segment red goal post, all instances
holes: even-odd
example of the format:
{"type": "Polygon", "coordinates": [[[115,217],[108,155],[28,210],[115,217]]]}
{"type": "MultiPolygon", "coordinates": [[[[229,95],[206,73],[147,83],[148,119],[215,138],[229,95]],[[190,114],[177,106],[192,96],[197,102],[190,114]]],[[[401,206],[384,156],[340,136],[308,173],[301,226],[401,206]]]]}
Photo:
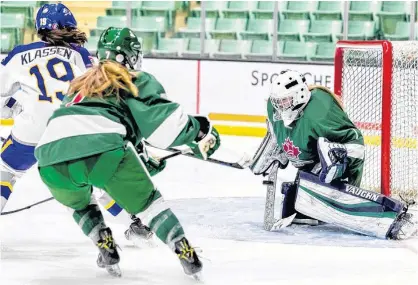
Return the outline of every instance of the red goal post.
{"type": "Polygon", "coordinates": [[[418,164],[418,148],[417,144],[418,128],[418,60],[418,42],[362,41],[338,41],[335,53],[334,92],[341,97],[344,106],[349,116],[364,134],[366,146],[365,166],[362,187],[379,191],[385,195],[404,194],[410,197],[416,196],[418,188],[418,167],[413,164],[418,164]]]}

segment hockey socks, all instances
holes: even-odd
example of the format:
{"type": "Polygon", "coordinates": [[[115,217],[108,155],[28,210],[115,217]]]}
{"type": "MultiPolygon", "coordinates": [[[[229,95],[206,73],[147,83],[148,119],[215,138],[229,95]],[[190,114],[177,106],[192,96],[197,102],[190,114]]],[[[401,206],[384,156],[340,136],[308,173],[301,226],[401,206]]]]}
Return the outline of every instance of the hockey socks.
{"type": "Polygon", "coordinates": [[[97,243],[100,238],[99,233],[100,230],[106,227],[102,214],[96,202],[92,199],[90,204],[82,210],[74,210],[73,215],[74,220],[79,226],[82,230],[85,235],[91,238],[94,243],[97,243]]]}
{"type": "Polygon", "coordinates": [[[172,248],[174,247],[174,242],[184,237],[184,231],[179,221],[173,212],[168,208],[157,215],[153,218],[151,220],[148,225],[151,229],[161,241],[168,245],[172,248]]]}

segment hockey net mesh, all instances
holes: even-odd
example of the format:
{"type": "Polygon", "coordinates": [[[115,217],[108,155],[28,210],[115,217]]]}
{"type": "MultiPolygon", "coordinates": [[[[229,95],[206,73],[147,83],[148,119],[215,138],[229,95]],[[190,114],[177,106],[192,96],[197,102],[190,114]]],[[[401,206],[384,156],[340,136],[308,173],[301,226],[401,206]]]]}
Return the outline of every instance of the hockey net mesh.
{"type": "MultiPolygon", "coordinates": [[[[343,47],[341,95],[344,107],[349,116],[362,132],[365,140],[366,149],[362,183],[363,188],[380,192],[382,171],[381,170],[381,138],[382,116],[382,85],[388,83],[382,82],[383,64],[383,55],[382,47],[376,46],[343,47]]],[[[418,42],[392,42],[393,50],[391,101],[391,112],[390,185],[391,195],[397,197],[401,196],[410,199],[418,196],[418,71],[418,42]]]]}

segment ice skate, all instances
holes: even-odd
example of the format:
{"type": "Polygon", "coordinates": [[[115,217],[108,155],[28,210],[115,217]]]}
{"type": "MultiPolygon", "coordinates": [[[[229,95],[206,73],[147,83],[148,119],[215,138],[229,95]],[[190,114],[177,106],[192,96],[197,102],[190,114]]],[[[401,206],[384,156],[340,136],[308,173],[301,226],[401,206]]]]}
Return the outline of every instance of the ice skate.
{"type": "Polygon", "coordinates": [[[185,274],[189,275],[197,280],[201,280],[201,276],[202,264],[197,255],[195,249],[191,247],[187,239],[184,237],[175,243],[175,252],[179,258],[184,270],[185,274]]]}
{"type": "Polygon", "coordinates": [[[134,216],[132,216],[133,222],[130,226],[125,232],[125,238],[128,240],[133,242],[136,246],[141,247],[145,246],[148,247],[156,247],[155,238],[154,240],[154,235],[150,228],[142,223],[140,219],[134,216]]]}
{"type": "Polygon", "coordinates": [[[105,268],[110,275],[117,277],[121,277],[122,274],[118,264],[120,260],[120,257],[117,250],[117,247],[113,239],[112,234],[110,228],[104,228],[99,231],[100,240],[97,243],[100,252],[97,261],[97,265],[101,268],[105,268]]]}
{"type": "Polygon", "coordinates": [[[396,240],[402,240],[407,239],[413,236],[418,236],[418,213],[417,209],[411,209],[410,207],[406,207],[404,211],[400,213],[395,222],[392,229],[390,234],[390,238],[396,240]]]}

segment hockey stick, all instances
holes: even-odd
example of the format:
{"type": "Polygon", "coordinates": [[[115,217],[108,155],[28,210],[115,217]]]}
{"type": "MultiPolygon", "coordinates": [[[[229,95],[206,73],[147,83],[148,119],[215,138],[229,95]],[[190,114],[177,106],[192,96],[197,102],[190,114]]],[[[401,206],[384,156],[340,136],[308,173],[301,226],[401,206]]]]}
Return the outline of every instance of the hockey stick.
{"type": "Polygon", "coordinates": [[[267,185],[267,189],[265,206],[264,219],[264,226],[263,224],[265,230],[270,231],[279,230],[288,226],[292,223],[296,215],[296,213],[286,218],[276,219],[274,215],[275,213],[274,209],[275,207],[275,200],[277,177],[277,172],[279,168],[279,162],[275,162],[268,176],[268,180],[263,182],[264,185],[267,185]]]}
{"type": "MultiPolygon", "coordinates": [[[[7,215],[15,213],[32,208],[34,206],[39,205],[52,200],[54,199],[54,197],[50,197],[50,198],[45,199],[30,205],[25,207],[9,211],[0,213],[0,215],[7,215]]],[[[159,161],[161,162],[176,156],[180,155],[184,153],[184,151],[178,150],[177,151],[166,156],[160,158],[159,161]]]]}
{"type": "MultiPolygon", "coordinates": [[[[238,169],[245,169],[245,164],[239,162],[243,159],[245,163],[245,158],[243,157],[240,161],[236,162],[230,162],[218,160],[213,158],[209,158],[206,160],[201,159],[193,154],[191,153],[187,153],[191,150],[187,150],[187,152],[185,152],[179,153],[185,156],[216,164],[225,166],[238,169]]],[[[161,149],[164,150],[172,152],[178,152],[179,150],[175,148],[169,148],[165,149],[161,149]]],[[[145,141],[145,145],[153,147],[156,148],[158,147],[156,147],[145,141]]]]}
{"type": "Polygon", "coordinates": [[[4,212],[3,211],[0,215],[7,215],[15,213],[32,208],[34,206],[45,203],[46,202],[50,201],[54,199],[55,198],[51,197],[46,199],[45,199],[30,205],[25,207],[10,211],[4,212]]]}

